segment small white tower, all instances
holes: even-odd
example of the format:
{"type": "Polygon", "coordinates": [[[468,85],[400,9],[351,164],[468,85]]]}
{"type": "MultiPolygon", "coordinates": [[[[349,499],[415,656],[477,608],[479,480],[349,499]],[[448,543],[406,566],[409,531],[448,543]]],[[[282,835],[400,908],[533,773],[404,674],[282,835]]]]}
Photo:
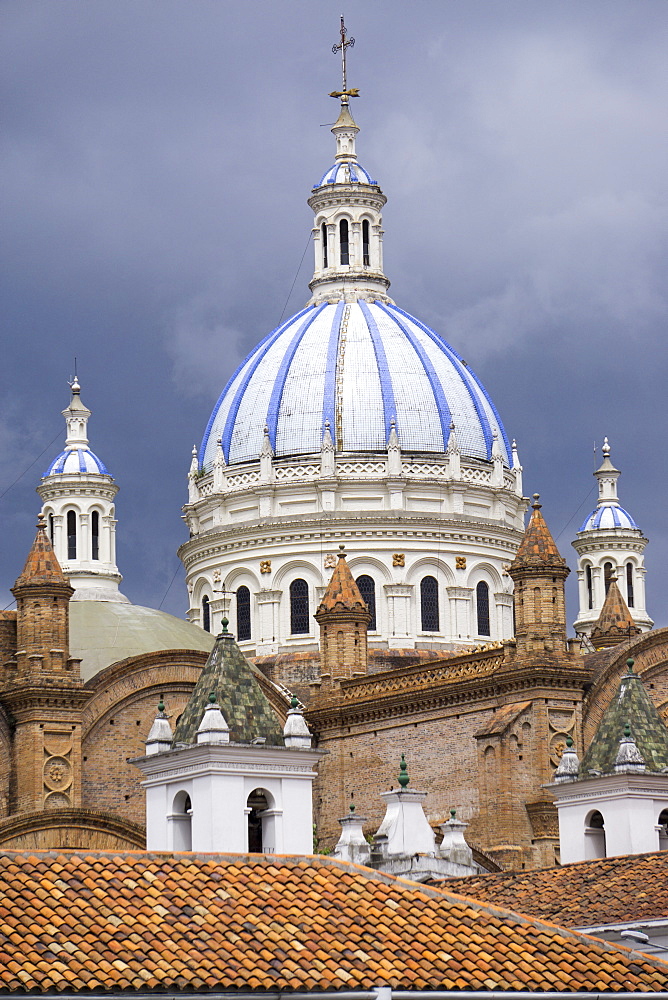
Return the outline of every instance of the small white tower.
{"type": "Polygon", "coordinates": [[[324,752],[311,748],[311,736],[297,701],[294,697],[283,729],[260,686],[255,668],[241,653],[223,618],[223,629],[172,735],[162,702],[146,743],[146,756],[133,762],[142,770],[146,790],[147,850],[311,854],[313,850],[312,783],[316,776],[315,767],[324,752]]]}
{"type": "Polygon", "coordinates": [[[37,490],[43,502],[42,512],[53,548],[65,575],[74,589],[73,601],[92,600],[129,602],[118,588],[122,578],[116,565],[115,538],[116,525],[114,499],[119,488],[102,462],[89,448],[87,425],[91,412],[81,401],[79,383],[76,375],[71,385],[72,397],[69,405],[63,412],[67,429],[65,448],[50,465],[37,490]]]}
{"type": "Polygon", "coordinates": [[[647,613],[645,603],[645,571],[643,553],[648,542],[629,513],[621,506],[617,494],[617,483],[620,473],[610,461],[610,447],[606,436],[602,449],[604,460],[594,474],[598,481],[599,495],[597,505],[587,517],[572,544],[578,555],[579,613],[573,627],[577,633],[590,634],[600,615],[611,582],[615,577],[633,620],[642,631],[650,630],[654,623],[647,613]]]}

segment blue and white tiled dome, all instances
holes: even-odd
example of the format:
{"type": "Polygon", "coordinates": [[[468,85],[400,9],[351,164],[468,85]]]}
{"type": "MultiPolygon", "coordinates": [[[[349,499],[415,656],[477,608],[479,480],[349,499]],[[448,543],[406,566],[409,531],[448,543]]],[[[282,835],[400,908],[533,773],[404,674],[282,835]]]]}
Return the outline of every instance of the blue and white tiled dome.
{"type": "Polygon", "coordinates": [[[581,526],[580,531],[607,530],[618,528],[639,530],[638,526],[629,513],[616,502],[601,503],[590,513],[581,526]]]}
{"type": "Polygon", "coordinates": [[[266,424],[275,456],[312,454],[320,451],[325,426],[328,421],[338,452],[385,452],[393,418],[403,452],[441,453],[446,451],[453,421],[462,457],[490,460],[495,431],[505,462],[510,465],[510,446],[497,412],[483,385],[458,354],[437,333],[395,305],[361,300],[350,303],[323,303],[305,308],[268,335],[250,354],[233,375],[214,408],[201,444],[200,461],[204,467],[211,464],[219,436],[227,464],[258,459],[266,424]]]}
{"type": "Polygon", "coordinates": [[[59,454],[46,471],[44,478],[55,475],[82,474],[98,474],[109,475],[108,470],[99,458],[89,449],[81,447],[65,450],[59,454]]]}
{"type": "Polygon", "coordinates": [[[377,181],[373,180],[371,175],[358,162],[348,161],[337,162],[326,171],[314,188],[318,188],[323,185],[332,184],[339,184],[360,183],[372,185],[377,185],[377,181]]]}

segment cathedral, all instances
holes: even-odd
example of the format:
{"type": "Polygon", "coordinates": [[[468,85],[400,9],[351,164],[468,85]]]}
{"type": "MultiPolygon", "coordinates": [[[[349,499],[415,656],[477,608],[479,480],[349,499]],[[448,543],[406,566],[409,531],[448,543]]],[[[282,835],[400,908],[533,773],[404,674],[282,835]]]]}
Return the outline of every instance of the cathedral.
{"type": "MultiPolygon", "coordinates": [[[[564,586],[569,570],[553,539],[538,496],[524,497],[519,452],[482,382],[453,346],[393,300],[383,265],[382,187],[359,161],[342,34],[343,79],[332,159],[309,192],[315,262],[308,301],[257,345],[224,387],[191,460],[184,514],[190,537],[178,550],[187,574],[187,621],[131,604],[122,593],[115,552],[117,482],[89,446],[89,411],[75,378],[65,417],[66,443],[38,485],[42,508],[35,540],[13,588],[18,606],[0,617],[0,845],[6,849],[138,849],[147,843],[142,775],[132,761],[143,756],[158,706],[175,747],[192,744],[206,706],[206,692],[199,690],[195,720],[192,697],[203,670],[211,673],[223,643],[227,666],[216,693],[223,718],[243,717],[236,739],[256,747],[279,738],[293,711],[304,712],[317,749],[313,807],[316,852],[332,850],[352,802],[364,810],[366,835],[376,833],[384,817],[380,794],[396,783],[401,754],[425,797],[425,813],[432,828],[444,825],[455,807],[479,870],[537,868],[559,861],[558,813],[551,783],[567,745],[584,758],[631,659],[656,711],[668,719],[668,629],[655,630],[645,607],[644,534],[618,500],[618,475],[607,439],[596,475],[599,497],[574,539],[580,600],[572,638],[568,637],[564,586]]],[[[248,816],[245,846],[251,851],[258,797],[239,806],[248,816]]],[[[657,815],[651,818],[658,848],[666,843],[657,815]]]]}

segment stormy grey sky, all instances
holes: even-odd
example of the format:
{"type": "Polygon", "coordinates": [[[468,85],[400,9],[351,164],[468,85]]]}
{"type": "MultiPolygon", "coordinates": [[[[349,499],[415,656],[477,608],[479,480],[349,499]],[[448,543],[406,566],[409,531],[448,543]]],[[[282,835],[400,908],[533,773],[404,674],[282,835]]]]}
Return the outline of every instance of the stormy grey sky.
{"type": "MultiPolygon", "coordinates": [[[[339,63],[330,50],[337,38],[339,7],[313,0],[5,0],[1,8],[0,68],[6,113],[2,138],[3,363],[1,367],[0,466],[3,607],[33,538],[39,478],[62,446],[73,359],[77,355],[83,399],[93,412],[90,444],[118,481],[118,560],[129,599],[183,616],[187,602],[181,570],[175,551],[186,536],[180,517],[192,444],[199,441],[216,398],[239,361],[281,318],[305,304],[312,267],[310,229],[309,190],[332,159],[335,104],[326,94],[339,85],[339,63]]],[[[609,435],[623,504],[651,540],[646,553],[648,609],[658,625],[668,625],[667,443],[668,5],[664,0],[375,0],[348,0],[345,22],[357,41],[349,62],[349,83],[363,94],[355,106],[360,158],[385,191],[385,266],[396,302],[443,334],[479,373],[520,449],[526,493],[541,492],[545,517],[571,567],[576,565],[570,541],[595,500],[592,445],[609,435]]],[[[569,584],[569,622],[577,613],[572,573],[569,584]]]]}

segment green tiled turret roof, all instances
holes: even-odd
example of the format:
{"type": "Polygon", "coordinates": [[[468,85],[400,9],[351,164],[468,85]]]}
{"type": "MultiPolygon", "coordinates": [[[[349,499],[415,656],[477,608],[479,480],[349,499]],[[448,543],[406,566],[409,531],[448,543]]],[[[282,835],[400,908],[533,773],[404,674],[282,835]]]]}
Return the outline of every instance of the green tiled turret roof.
{"type": "Polygon", "coordinates": [[[613,773],[620,742],[624,735],[625,724],[629,724],[632,736],[645,762],[646,770],[656,772],[668,767],[668,730],[647,692],[639,675],[633,672],[633,660],[628,660],[628,671],[622,678],[618,689],[602,718],[596,733],[580,764],[580,777],[589,777],[592,770],[605,774],[613,773]]]}
{"type": "Polygon", "coordinates": [[[258,737],[263,737],[268,745],[284,745],[282,727],[255,675],[257,669],[244,656],[232,635],[225,631],[219,635],[176,728],[174,735],[174,745],[197,743],[196,735],[212,691],[229,726],[231,742],[249,742],[258,737]]]}

